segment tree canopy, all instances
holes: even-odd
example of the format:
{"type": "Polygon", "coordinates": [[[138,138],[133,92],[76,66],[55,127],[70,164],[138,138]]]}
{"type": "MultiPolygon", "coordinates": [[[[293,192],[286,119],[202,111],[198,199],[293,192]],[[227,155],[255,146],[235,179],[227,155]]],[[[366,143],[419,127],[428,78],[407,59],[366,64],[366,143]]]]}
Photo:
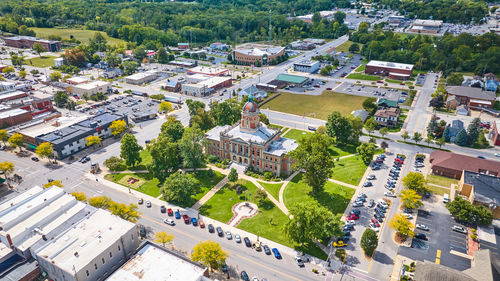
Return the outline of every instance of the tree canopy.
{"type": "Polygon", "coordinates": [[[186,174],[184,175],[178,172],[172,174],[167,178],[166,178],[162,188],[162,192],[166,201],[171,202],[182,205],[184,205],[189,202],[190,202],[191,198],[198,185],[198,181],[190,174],[186,174]]]}
{"type": "Polygon", "coordinates": [[[468,201],[458,196],[456,196],[454,200],[446,204],[446,208],[450,211],[450,213],[458,219],[464,221],[474,224],[483,225],[487,225],[491,224],[493,219],[493,215],[491,211],[486,207],[482,205],[476,205],[472,204],[468,201]]]}
{"type": "Polygon", "coordinates": [[[141,162],[141,159],[140,152],[143,148],[141,146],[137,144],[137,141],[134,135],[128,133],[124,135],[123,136],[120,142],[121,142],[121,146],[120,157],[125,160],[126,165],[129,166],[135,166],[136,164],[141,162]]]}
{"type": "Polygon", "coordinates": [[[202,242],[198,243],[193,249],[191,256],[192,260],[200,263],[206,266],[211,270],[215,270],[221,268],[229,254],[221,248],[220,244],[209,240],[202,242]]]}

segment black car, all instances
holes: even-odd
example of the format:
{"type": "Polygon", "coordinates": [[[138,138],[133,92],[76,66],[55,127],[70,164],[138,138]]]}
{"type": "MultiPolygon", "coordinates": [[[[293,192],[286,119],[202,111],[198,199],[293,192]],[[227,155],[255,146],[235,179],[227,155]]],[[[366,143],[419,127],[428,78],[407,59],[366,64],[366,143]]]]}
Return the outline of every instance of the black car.
{"type": "Polygon", "coordinates": [[[380,208],[378,207],[374,209],[378,212],[384,213],[385,215],[386,211],[386,210],[382,208],[380,208]]]}
{"type": "Polygon", "coordinates": [[[344,230],[344,236],[351,236],[351,234],[349,230],[344,230]]]}
{"type": "Polygon", "coordinates": [[[383,218],[385,218],[385,214],[379,210],[375,209],[376,214],[383,218]]]}
{"type": "Polygon", "coordinates": [[[267,255],[271,255],[271,253],[270,248],[266,245],[263,246],[264,251],[267,255]]]}
{"type": "Polygon", "coordinates": [[[209,224],[208,227],[208,229],[210,233],[214,233],[215,230],[213,225],[211,224],[209,224]]]}
{"type": "Polygon", "coordinates": [[[358,209],[354,209],[350,211],[350,214],[355,214],[353,215],[359,216],[360,212],[360,210],[358,209]]]}
{"type": "Polygon", "coordinates": [[[224,273],[227,273],[228,269],[227,265],[228,264],[224,263],[222,264],[222,268],[221,268],[224,273]]]}
{"type": "Polygon", "coordinates": [[[147,236],[147,232],[145,226],[141,225],[140,228],[140,235],[143,239],[144,238],[147,236]]]}
{"type": "Polygon", "coordinates": [[[383,217],[377,214],[375,214],[374,217],[381,223],[383,223],[383,217]]]}
{"type": "Polygon", "coordinates": [[[224,233],[221,227],[217,227],[216,230],[219,237],[223,237],[224,235],[224,233]]]}
{"type": "Polygon", "coordinates": [[[32,157],[31,160],[37,162],[39,161],[39,158],[37,157],[32,157]]]}
{"type": "Polygon", "coordinates": [[[418,233],[417,235],[416,233],[414,237],[417,239],[424,240],[426,241],[427,239],[426,235],[422,233],[418,233]]]}
{"type": "Polygon", "coordinates": [[[250,281],[248,274],[247,275],[246,271],[242,271],[240,275],[242,280],[246,281],[250,281]]]}
{"type": "Polygon", "coordinates": [[[340,240],[344,242],[345,243],[346,243],[350,240],[350,236],[343,236],[340,240]]]}
{"type": "Polygon", "coordinates": [[[349,230],[353,230],[354,229],[354,225],[348,224],[349,225],[344,225],[342,228],[343,231],[349,230]]]}
{"type": "Polygon", "coordinates": [[[163,204],[160,208],[161,212],[162,213],[166,213],[166,208],[163,204]]]}
{"type": "Polygon", "coordinates": [[[244,240],[245,244],[247,247],[251,247],[252,246],[250,241],[248,237],[246,237],[242,240],[244,240]]]}

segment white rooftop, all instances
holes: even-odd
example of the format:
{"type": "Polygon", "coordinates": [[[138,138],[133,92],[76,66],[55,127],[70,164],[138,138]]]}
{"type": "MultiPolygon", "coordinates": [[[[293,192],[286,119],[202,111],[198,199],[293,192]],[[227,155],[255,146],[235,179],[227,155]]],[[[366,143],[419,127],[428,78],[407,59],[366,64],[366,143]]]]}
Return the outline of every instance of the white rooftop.
{"type": "Polygon", "coordinates": [[[79,271],[102,253],[101,250],[106,249],[115,243],[119,238],[135,228],[135,224],[124,220],[102,209],[98,209],[97,211],[72,227],[72,228],[53,239],[40,250],[36,254],[38,258],[42,258],[49,262],[54,264],[62,270],[69,272],[79,271]]]}
{"type": "Polygon", "coordinates": [[[78,84],[80,83],[84,83],[89,81],[89,79],[85,77],[71,77],[73,78],[68,78],[66,81],[66,82],[78,84]]]}
{"type": "Polygon", "coordinates": [[[295,140],[282,137],[281,137],[271,143],[265,152],[266,153],[271,154],[277,156],[281,156],[286,154],[296,149],[299,145],[295,140]]]}
{"type": "Polygon", "coordinates": [[[146,78],[152,76],[156,76],[158,72],[150,70],[152,71],[141,72],[130,75],[124,78],[132,80],[138,80],[146,78]]]}
{"type": "Polygon", "coordinates": [[[414,21],[413,25],[429,26],[433,26],[437,27],[442,25],[443,21],[441,20],[426,20],[418,19],[414,21]]]}
{"type": "Polygon", "coordinates": [[[192,72],[193,73],[199,73],[209,75],[219,75],[225,72],[228,72],[228,69],[223,68],[219,68],[203,66],[197,66],[188,70],[188,73],[192,72]]]}
{"type": "Polygon", "coordinates": [[[17,109],[13,109],[2,112],[0,112],[0,119],[3,119],[20,115],[29,112],[25,110],[20,108],[15,108],[17,109]]]}
{"type": "Polygon", "coordinates": [[[100,87],[108,85],[110,85],[110,83],[109,82],[101,81],[94,81],[89,83],[79,84],[72,87],[85,90],[91,90],[100,87]]]}
{"type": "Polygon", "coordinates": [[[189,85],[193,87],[197,87],[202,88],[202,87],[211,88],[228,80],[232,80],[232,78],[228,76],[213,76],[205,80],[201,81],[197,83],[189,84],[185,84],[188,85],[189,85]]]}
{"type": "Polygon", "coordinates": [[[190,261],[186,258],[181,257],[167,251],[153,244],[148,243],[141,248],[134,257],[133,257],[106,279],[108,281],[155,281],[159,280],[166,281],[199,281],[204,280],[203,275],[206,269],[195,263],[190,261]]]}
{"type": "Polygon", "coordinates": [[[233,139],[239,139],[247,143],[252,142],[263,144],[269,140],[277,131],[269,128],[264,124],[262,122],[261,125],[255,132],[249,132],[245,131],[240,128],[239,124],[235,126],[225,134],[233,139]]]}
{"type": "Polygon", "coordinates": [[[16,91],[0,93],[0,99],[6,99],[20,95],[26,95],[26,93],[22,91],[17,91],[16,89],[16,91]]]}
{"type": "Polygon", "coordinates": [[[20,130],[19,133],[34,138],[43,134],[46,134],[72,125],[84,120],[88,119],[88,116],[80,116],[78,117],[74,116],[69,117],[61,117],[39,124],[20,130]]]}
{"type": "Polygon", "coordinates": [[[410,64],[397,63],[393,62],[379,61],[375,60],[371,60],[367,65],[367,66],[386,67],[399,69],[406,70],[412,70],[414,65],[410,64]]]}

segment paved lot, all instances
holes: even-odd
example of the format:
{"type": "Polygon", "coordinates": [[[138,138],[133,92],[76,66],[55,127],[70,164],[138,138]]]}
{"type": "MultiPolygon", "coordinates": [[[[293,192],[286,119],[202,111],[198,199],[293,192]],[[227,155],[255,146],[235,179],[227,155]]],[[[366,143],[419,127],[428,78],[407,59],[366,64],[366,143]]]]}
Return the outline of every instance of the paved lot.
{"type": "Polygon", "coordinates": [[[359,85],[351,84],[353,83],[343,82],[335,91],[340,93],[356,95],[361,96],[381,98],[385,98],[393,100],[398,100],[406,96],[401,94],[403,91],[396,89],[389,88],[389,89],[385,88],[381,88],[369,86],[359,85]]]}
{"type": "Polygon", "coordinates": [[[342,52],[336,57],[338,58],[341,65],[338,67],[333,71],[332,72],[330,76],[334,78],[340,78],[343,73],[347,75],[352,71],[356,69],[361,63],[363,56],[362,56],[358,54],[354,54],[352,59],[348,59],[348,57],[349,53],[346,53],[342,52]]]}
{"type": "Polygon", "coordinates": [[[451,230],[452,225],[461,225],[452,219],[447,210],[442,202],[442,197],[434,195],[431,198],[424,200],[424,205],[418,212],[414,212],[413,215],[417,215],[416,223],[425,225],[429,227],[429,231],[416,230],[416,233],[424,233],[427,237],[428,241],[413,239],[412,248],[404,247],[400,247],[398,254],[420,261],[426,260],[431,262],[435,262],[440,250],[439,262],[443,265],[458,270],[463,270],[470,267],[470,260],[450,253],[451,250],[466,254],[466,235],[451,230]]]}

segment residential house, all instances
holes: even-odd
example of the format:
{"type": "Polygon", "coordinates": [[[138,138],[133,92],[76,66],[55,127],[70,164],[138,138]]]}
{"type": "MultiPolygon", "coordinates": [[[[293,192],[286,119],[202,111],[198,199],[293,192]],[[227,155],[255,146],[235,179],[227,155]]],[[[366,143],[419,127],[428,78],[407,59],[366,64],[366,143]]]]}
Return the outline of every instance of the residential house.
{"type": "Polygon", "coordinates": [[[190,48],[190,44],[188,43],[178,43],[178,49],[185,50],[186,50],[190,48]]]}
{"type": "Polygon", "coordinates": [[[262,100],[267,97],[267,92],[263,90],[260,90],[256,85],[252,85],[242,90],[238,93],[238,95],[240,98],[244,96],[248,96],[253,95],[254,99],[258,101],[262,100]]]}
{"type": "Polygon", "coordinates": [[[451,109],[455,110],[460,104],[460,100],[456,97],[458,96],[450,95],[447,98],[446,103],[446,107],[447,109],[451,109]]]}
{"type": "Polygon", "coordinates": [[[467,199],[470,203],[480,205],[487,206],[493,213],[495,219],[500,218],[500,177],[464,170],[458,184],[459,188],[458,196],[459,195],[467,199]]]}
{"type": "Polygon", "coordinates": [[[496,92],[500,83],[499,79],[497,78],[495,74],[491,73],[488,73],[484,75],[485,89],[487,91],[491,91],[496,92]]]}
{"type": "Polygon", "coordinates": [[[369,112],[363,109],[359,110],[356,110],[351,112],[351,116],[352,114],[354,117],[358,117],[362,120],[363,124],[369,116],[369,112]]]}
{"type": "Polygon", "coordinates": [[[379,125],[387,127],[396,127],[398,124],[398,120],[400,113],[400,109],[398,108],[390,107],[392,108],[381,109],[377,110],[374,116],[374,121],[376,121],[379,125]]]}
{"type": "Polygon", "coordinates": [[[464,123],[460,120],[454,120],[453,119],[451,127],[449,124],[448,126],[450,141],[453,142],[456,135],[463,129],[464,129],[464,123]]]}
{"type": "Polygon", "coordinates": [[[397,108],[398,106],[398,101],[394,100],[391,100],[383,98],[379,98],[376,103],[379,110],[380,109],[397,108]]]}
{"type": "Polygon", "coordinates": [[[430,156],[431,169],[434,174],[457,179],[460,179],[464,170],[485,174],[496,176],[500,176],[500,162],[474,157],[438,150],[434,150],[430,156]]]}

